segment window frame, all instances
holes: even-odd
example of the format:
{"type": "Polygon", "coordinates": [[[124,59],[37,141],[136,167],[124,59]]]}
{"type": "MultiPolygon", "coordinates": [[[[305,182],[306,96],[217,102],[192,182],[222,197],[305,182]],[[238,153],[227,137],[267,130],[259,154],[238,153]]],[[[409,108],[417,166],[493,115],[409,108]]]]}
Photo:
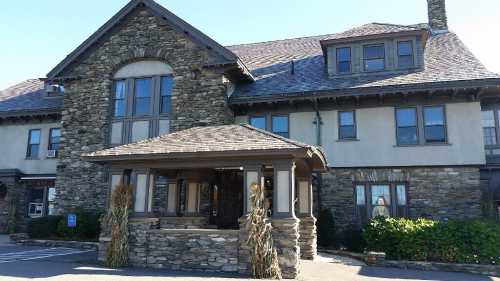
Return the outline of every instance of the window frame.
{"type": "Polygon", "coordinates": [[[55,150],[56,152],[56,157],[60,149],[60,144],[61,132],[61,128],[50,128],[49,131],[48,146],[48,150],[55,150]],[[52,137],[54,129],[55,130],[59,130],[59,142],[57,142],[58,147],[59,145],[58,149],[53,149],[52,145],[55,143],[52,141],[53,135],[52,137]]]}
{"type": "MultiPolygon", "coordinates": [[[[408,106],[404,107],[395,107],[394,115],[395,115],[396,135],[396,145],[399,146],[413,146],[418,145],[420,144],[420,140],[419,117],[419,111],[418,106],[408,106]],[[416,137],[416,142],[413,144],[404,144],[400,143],[400,137],[399,139],[400,131],[400,127],[398,123],[398,110],[402,110],[400,109],[414,109],[415,111],[415,119],[416,137]]],[[[410,126],[404,126],[406,127],[404,128],[408,127],[410,126]]]]}
{"type": "Polygon", "coordinates": [[[351,110],[339,110],[337,114],[338,137],[338,140],[341,141],[358,140],[357,128],[357,124],[356,111],[355,109],[351,110]],[[341,127],[345,126],[349,126],[350,127],[351,125],[341,125],[341,114],[344,113],[349,113],[347,112],[352,112],[353,116],[353,124],[352,126],[354,127],[354,136],[352,137],[342,137],[341,134],[341,127]]]}
{"type": "Polygon", "coordinates": [[[335,48],[336,62],[336,73],[339,74],[351,74],[352,72],[352,48],[349,46],[344,46],[346,47],[341,47],[335,48]],[[344,49],[348,49],[349,51],[349,60],[339,60],[339,51],[344,49]],[[339,70],[340,63],[345,63],[348,62],[349,64],[349,71],[343,72],[339,70]]]}
{"type": "Polygon", "coordinates": [[[169,74],[170,75],[163,75],[159,76],[159,85],[160,89],[159,96],[159,100],[158,104],[159,108],[159,115],[162,116],[168,116],[172,113],[173,109],[172,104],[172,100],[174,85],[174,79],[173,75],[169,74]],[[172,87],[170,90],[169,95],[163,95],[163,79],[166,79],[164,78],[168,78],[172,80],[172,87]],[[170,107],[168,112],[163,112],[163,98],[165,97],[169,97],[170,101],[170,107]]]}
{"type": "Polygon", "coordinates": [[[386,47],[385,41],[380,43],[374,43],[366,44],[362,46],[363,54],[362,58],[363,62],[363,71],[366,72],[379,72],[387,70],[387,64],[386,60],[387,56],[386,47]],[[368,59],[366,57],[366,49],[370,47],[374,47],[376,46],[382,46],[383,52],[383,57],[380,57],[368,59]],[[383,67],[382,69],[370,70],[367,69],[366,61],[370,61],[368,60],[383,60],[383,67]]]}
{"type": "Polygon", "coordinates": [[[156,90],[157,86],[155,84],[154,77],[150,76],[145,76],[147,77],[135,77],[131,78],[133,83],[132,88],[132,111],[131,113],[133,118],[146,118],[150,117],[154,115],[155,105],[156,104],[155,99],[155,95],[157,95],[156,90]],[[149,79],[150,83],[150,89],[151,91],[149,97],[137,97],[137,80],[146,80],[149,79]],[[148,114],[138,115],[136,111],[137,101],[139,99],[149,99],[149,110],[148,114]]]}
{"type": "Polygon", "coordinates": [[[270,127],[270,132],[272,132],[274,134],[279,135],[286,138],[290,138],[290,122],[289,115],[281,114],[272,114],[270,117],[271,120],[270,121],[271,126],[270,127]],[[282,117],[286,118],[287,122],[287,131],[285,132],[276,132],[274,128],[274,118],[277,117],[282,117]],[[283,133],[287,134],[285,135],[287,136],[280,135],[283,133]]]}
{"type": "Polygon", "coordinates": [[[29,129],[28,134],[28,139],[26,155],[26,159],[39,159],[40,155],[41,142],[42,136],[42,131],[39,127],[38,129],[29,129]],[[34,131],[38,131],[39,132],[38,143],[36,144],[31,143],[31,138],[32,134],[34,131]],[[38,147],[37,151],[37,155],[32,155],[32,147],[33,145],[37,145],[38,147]]]}
{"type": "Polygon", "coordinates": [[[394,107],[394,112],[396,132],[396,147],[427,146],[433,146],[450,145],[449,141],[448,132],[448,125],[446,104],[426,104],[422,105],[399,106],[394,107]],[[397,109],[406,109],[408,108],[415,108],[417,116],[416,115],[417,121],[417,142],[414,144],[400,144],[399,139],[399,129],[397,117],[397,109]],[[425,130],[424,109],[430,107],[439,107],[443,108],[443,123],[445,139],[443,142],[427,142],[425,135],[425,130]]]}
{"type": "Polygon", "coordinates": [[[423,105],[421,111],[422,109],[422,123],[423,121],[422,128],[423,136],[424,140],[424,144],[428,145],[439,144],[444,144],[448,143],[447,122],[446,113],[446,109],[444,105],[423,105]],[[443,125],[439,125],[439,126],[443,126],[444,134],[444,140],[439,142],[436,142],[428,141],[425,131],[426,127],[429,127],[424,123],[426,123],[425,116],[425,109],[428,108],[435,108],[438,107],[442,108],[443,118],[443,125]]]}
{"type": "Polygon", "coordinates": [[[400,69],[410,69],[415,68],[415,45],[413,40],[409,39],[407,40],[398,40],[396,45],[397,63],[397,68],[400,69]],[[402,43],[409,43],[411,48],[411,51],[410,55],[401,55],[400,52],[400,44],[402,43]],[[401,61],[400,58],[403,57],[411,57],[412,61],[412,64],[409,66],[401,66],[400,61],[401,61]]]}
{"type": "MultiPolygon", "coordinates": [[[[500,131],[500,118],[499,116],[500,112],[500,108],[488,107],[484,107],[481,109],[481,113],[485,111],[491,111],[493,112],[493,116],[494,126],[492,127],[485,127],[481,126],[483,135],[483,141],[486,148],[496,148],[500,146],[500,137],[498,134],[500,131]],[[495,132],[495,138],[496,144],[488,144],[488,146],[484,140],[484,128],[493,128],[495,132]]],[[[482,122],[482,117],[481,120],[482,122]]]]}
{"type": "Polygon", "coordinates": [[[268,121],[267,115],[249,115],[248,118],[248,123],[249,125],[254,127],[260,129],[268,131],[269,130],[268,121]],[[263,118],[264,120],[264,124],[265,128],[259,128],[252,125],[252,119],[256,119],[254,118],[263,118]]]}
{"type": "Polygon", "coordinates": [[[364,221],[361,222],[364,224],[373,219],[372,214],[373,210],[372,197],[372,186],[389,186],[390,202],[389,210],[391,218],[404,218],[409,217],[409,202],[410,204],[409,190],[410,184],[406,181],[357,181],[353,183],[353,196],[356,217],[361,220],[363,220],[362,216],[363,212],[366,217],[364,221]],[[397,186],[401,186],[401,185],[405,186],[405,193],[406,205],[399,205],[397,193],[397,186]],[[364,186],[365,204],[363,205],[357,205],[357,186],[364,186]],[[399,210],[400,207],[403,210],[399,210]],[[365,210],[361,210],[364,208],[365,210]]]}
{"type": "Polygon", "coordinates": [[[123,119],[127,118],[128,114],[128,99],[129,83],[128,79],[116,79],[118,80],[113,80],[113,85],[112,89],[113,89],[112,93],[113,97],[112,110],[112,119],[116,120],[119,119],[123,119]],[[121,99],[117,99],[116,97],[117,83],[119,82],[123,82],[124,84],[124,97],[121,99]],[[116,103],[118,100],[123,101],[123,115],[119,116],[116,115],[116,103]]]}

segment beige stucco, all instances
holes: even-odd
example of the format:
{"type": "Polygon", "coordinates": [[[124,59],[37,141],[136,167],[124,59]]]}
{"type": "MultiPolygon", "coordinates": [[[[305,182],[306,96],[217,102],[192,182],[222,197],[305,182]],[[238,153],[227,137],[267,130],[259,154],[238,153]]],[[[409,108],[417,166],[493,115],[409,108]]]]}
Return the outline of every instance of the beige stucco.
{"type": "Polygon", "coordinates": [[[29,174],[56,174],[57,159],[47,158],[47,154],[49,138],[49,132],[51,128],[60,128],[60,123],[41,123],[17,124],[0,125],[0,169],[19,169],[22,173],[29,174]],[[39,159],[35,160],[27,160],[26,157],[29,129],[41,129],[41,141],[39,155],[39,159]]]}
{"type": "Polygon", "coordinates": [[[172,67],[165,63],[158,61],[139,61],[132,63],[128,64],[119,69],[115,74],[113,78],[116,79],[121,79],[133,77],[141,77],[148,76],[165,75],[173,73],[172,67]]]}
{"type": "MultiPolygon", "coordinates": [[[[356,109],[357,128],[358,140],[354,141],[338,141],[337,110],[321,111],[322,121],[323,121],[321,143],[324,150],[327,155],[329,166],[336,167],[367,167],[390,166],[420,166],[443,165],[474,165],[485,164],[485,156],[481,125],[481,111],[479,102],[472,103],[455,103],[446,105],[447,130],[449,145],[437,145],[402,147],[396,146],[396,135],[394,107],[380,107],[356,109]]],[[[290,138],[310,144],[316,144],[315,112],[297,112],[290,114],[290,138]]],[[[239,116],[236,120],[244,120],[247,118],[239,116]]]]}

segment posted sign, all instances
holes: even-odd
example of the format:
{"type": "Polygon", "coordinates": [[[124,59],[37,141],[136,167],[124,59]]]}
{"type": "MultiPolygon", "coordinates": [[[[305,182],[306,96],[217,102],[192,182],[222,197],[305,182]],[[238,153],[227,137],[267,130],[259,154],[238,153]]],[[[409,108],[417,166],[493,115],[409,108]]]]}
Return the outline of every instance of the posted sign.
{"type": "Polygon", "coordinates": [[[76,227],[77,223],[77,218],[76,214],[68,214],[67,219],[67,223],[68,227],[72,228],[76,227]]]}

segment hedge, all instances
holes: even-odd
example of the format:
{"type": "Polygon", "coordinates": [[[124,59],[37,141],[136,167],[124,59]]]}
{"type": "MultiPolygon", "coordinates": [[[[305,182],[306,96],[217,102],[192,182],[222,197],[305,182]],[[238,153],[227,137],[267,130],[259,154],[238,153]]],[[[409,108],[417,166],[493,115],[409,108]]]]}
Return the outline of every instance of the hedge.
{"type": "Polygon", "coordinates": [[[49,216],[31,219],[28,226],[28,234],[30,238],[43,239],[79,240],[80,241],[97,241],[100,233],[100,214],[86,211],[77,211],[73,212],[77,215],[77,227],[73,228],[69,228],[67,225],[67,215],[63,216],[49,216]]]}
{"type": "Polygon", "coordinates": [[[376,218],[365,229],[363,235],[368,250],[385,252],[388,259],[399,260],[430,261],[456,263],[500,264],[500,224],[494,221],[482,220],[459,220],[437,221],[426,219],[410,219],[376,218]]]}

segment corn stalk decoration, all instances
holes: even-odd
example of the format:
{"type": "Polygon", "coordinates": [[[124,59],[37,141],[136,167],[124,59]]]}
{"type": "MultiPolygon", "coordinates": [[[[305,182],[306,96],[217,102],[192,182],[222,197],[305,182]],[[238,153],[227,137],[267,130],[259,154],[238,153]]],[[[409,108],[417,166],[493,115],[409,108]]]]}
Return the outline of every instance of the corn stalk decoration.
{"type": "Polygon", "coordinates": [[[110,209],[104,218],[104,221],[107,227],[111,228],[111,240],[106,255],[106,266],[113,268],[123,267],[128,265],[128,253],[129,249],[128,240],[129,233],[128,232],[128,227],[129,209],[131,208],[132,200],[132,194],[133,190],[132,187],[124,184],[120,184],[116,186],[112,196],[110,209]]]}
{"type": "Polygon", "coordinates": [[[272,231],[272,227],[267,217],[267,211],[264,205],[264,190],[260,185],[254,183],[251,187],[251,198],[252,210],[247,217],[246,228],[249,236],[246,244],[250,247],[250,260],[252,268],[252,277],[258,279],[265,279],[269,278],[276,279],[282,279],[281,271],[279,265],[277,253],[276,249],[273,244],[272,231]]]}

